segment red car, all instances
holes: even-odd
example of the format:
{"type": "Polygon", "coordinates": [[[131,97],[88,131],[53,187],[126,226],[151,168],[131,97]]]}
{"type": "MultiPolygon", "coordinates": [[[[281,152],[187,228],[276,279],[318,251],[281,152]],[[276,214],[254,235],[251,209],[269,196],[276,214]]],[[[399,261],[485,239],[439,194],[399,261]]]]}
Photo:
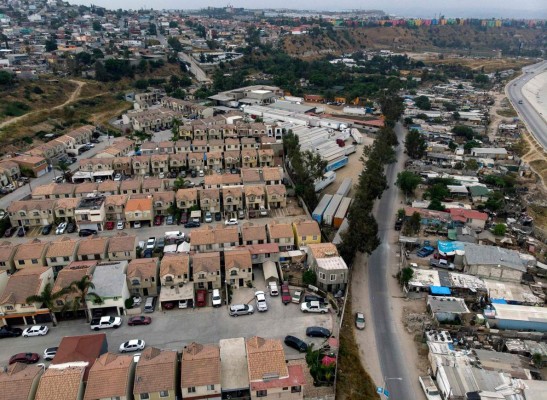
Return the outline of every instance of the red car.
{"type": "Polygon", "coordinates": [[[154,225],[158,226],[162,224],[163,222],[163,216],[159,215],[157,215],[156,217],[155,215],[154,221],[154,225]]]}
{"type": "Polygon", "coordinates": [[[37,353],[19,353],[14,355],[10,358],[9,363],[10,365],[15,363],[18,362],[22,363],[29,364],[35,363],[39,361],[40,357],[37,353]]]}
{"type": "Polygon", "coordinates": [[[146,316],[133,316],[135,317],[131,317],[128,321],[128,325],[132,326],[139,325],[149,325],[151,322],[151,318],[146,316]]]}
{"type": "Polygon", "coordinates": [[[285,305],[291,303],[292,299],[289,288],[288,282],[285,281],[281,286],[281,297],[282,301],[285,305]]]}
{"type": "Polygon", "coordinates": [[[105,229],[108,230],[113,230],[115,225],[115,222],[113,221],[107,221],[105,225],[105,229]]]}
{"type": "Polygon", "coordinates": [[[171,302],[167,302],[162,304],[162,308],[168,310],[173,309],[175,306],[175,304],[171,302]]]}
{"type": "Polygon", "coordinates": [[[188,213],[186,212],[182,212],[180,222],[182,224],[186,224],[188,221],[188,213]]]}

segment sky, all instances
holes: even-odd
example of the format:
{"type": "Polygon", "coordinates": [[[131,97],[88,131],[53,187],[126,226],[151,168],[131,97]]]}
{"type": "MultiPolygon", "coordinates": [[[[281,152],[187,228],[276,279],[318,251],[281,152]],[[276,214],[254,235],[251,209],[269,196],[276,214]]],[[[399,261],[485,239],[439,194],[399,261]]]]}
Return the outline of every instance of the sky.
{"type": "Polygon", "coordinates": [[[147,8],[162,9],[197,9],[209,6],[216,7],[223,7],[229,4],[235,7],[252,8],[281,8],[327,10],[376,9],[380,9],[391,14],[408,17],[419,17],[430,18],[440,14],[450,17],[467,17],[488,18],[492,17],[515,18],[531,18],[538,19],[547,18],[547,4],[545,0],[410,0],[335,0],[242,0],[94,0],[90,1],[82,0],[68,0],[72,3],[87,5],[93,4],[112,9],[122,8],[129,9],[147,8]]]}

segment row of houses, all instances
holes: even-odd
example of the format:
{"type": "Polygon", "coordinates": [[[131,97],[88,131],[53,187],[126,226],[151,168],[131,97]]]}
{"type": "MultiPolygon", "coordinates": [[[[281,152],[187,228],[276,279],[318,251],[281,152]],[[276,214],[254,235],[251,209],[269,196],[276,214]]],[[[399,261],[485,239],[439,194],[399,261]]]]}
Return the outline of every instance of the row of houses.
{"type": "Polygon", "coordinates": [[[31,400],[52,400],[61,398],[65,400],[133,399],[216,399],[227,398],[250,399],[277,399],[296,400],[303,399],[305,385],[304,368],[300,363],[286,360],[282,342],[278,339],[266,339],[259,337],[222,339],[216,344],[190,343],[179,351],[147,347],[139,357],[108,352],[108,344],[105,334],[85,335],[62,338],[56,355],[47,369],[37,365],[13,364],[0,374],[0,391],[8,398],[23,398],[31,400]]]}

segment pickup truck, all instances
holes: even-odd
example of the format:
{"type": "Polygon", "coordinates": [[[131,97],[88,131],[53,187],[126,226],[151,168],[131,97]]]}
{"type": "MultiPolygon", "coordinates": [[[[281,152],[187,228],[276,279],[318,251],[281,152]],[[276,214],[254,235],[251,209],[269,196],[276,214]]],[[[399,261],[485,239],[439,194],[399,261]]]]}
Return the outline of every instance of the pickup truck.
{"type": "Polygon", "coordinates": [[[105,329],[109,328],[113,328],[115,329],[121,326],[122,322],[121,317],[103,316],[105,317],[95,318],[91,319],[90,328],[93,330],[105,329]]]}
{"type": "Polygon", "coordinates": [[[422,388],[428,400],[441,400],[441,395],[440,397],[439,391],[435,383],[431,377],[429,376],[420,376],[419,379],[422,388]]]}
{"type": "Polygon", "coordinates": [[[287,305],[287,304],[291,303],[292,299],[289,288],[288,282],[283,282],[283,284],[281,286],[281,296],[283,304],[287,305]]]}
{"type": "Polygon", "coordinates": [[[425,245],[427,246],[422,247],[417,253],[417,256],[423,258],[428,256],[434,253],[435,249],[431,246],[425,245]]]}
{"type": "Polygon", "coordinates": [[[434,267],[447,269],[450,270],[454,270],[454,268],[455,268],[453,263],[449,263],[447,260],[443,259],[436,259],[432,258],[431,260],[430,258],[430,266],[434,267]]]}

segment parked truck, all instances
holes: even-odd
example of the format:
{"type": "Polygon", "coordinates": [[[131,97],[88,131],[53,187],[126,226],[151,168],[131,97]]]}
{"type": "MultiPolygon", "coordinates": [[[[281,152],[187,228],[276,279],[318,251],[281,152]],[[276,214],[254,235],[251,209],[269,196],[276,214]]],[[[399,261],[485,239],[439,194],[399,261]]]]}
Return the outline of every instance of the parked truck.
{"type": "Polygon", "coordinates": [[[200,222],[201,224],[201,218],[202,214],[200,210],[194,210],[196,211],[191,211],[190,218],[190,220],[196,222],[200,222]]]}
{"type": "Polygon", "coordinates": [[[431,377],[429,376],[420,376],[419,381],[424,392],[428,400],[441,400],[441,397],[438,389],[435,383],[431,377]]]}
{"type": "Polygon", "coordinates": [[[336,173],[333,171],[328,171],[323,175],[322,179],[319,179],[314,182],[315,189],[316,193],[320,191],[335,181],[336,177],[336,173]]]}
{"type": "Polygon", "coordinates": [[[120,317],[106,316],[98,318],[94,318],[91,320],[90,327],[93,330],[112,328],[116,329],[122,325],[122,321],[120,317]]]}
{"type": "Polygon", "coordinates": [[[454,270],[454,264],[449,262],[445,259],[439,259],[431,258],[430,261],[430,266],[434,267],[447,269],[450,270],[454,270]]]}

